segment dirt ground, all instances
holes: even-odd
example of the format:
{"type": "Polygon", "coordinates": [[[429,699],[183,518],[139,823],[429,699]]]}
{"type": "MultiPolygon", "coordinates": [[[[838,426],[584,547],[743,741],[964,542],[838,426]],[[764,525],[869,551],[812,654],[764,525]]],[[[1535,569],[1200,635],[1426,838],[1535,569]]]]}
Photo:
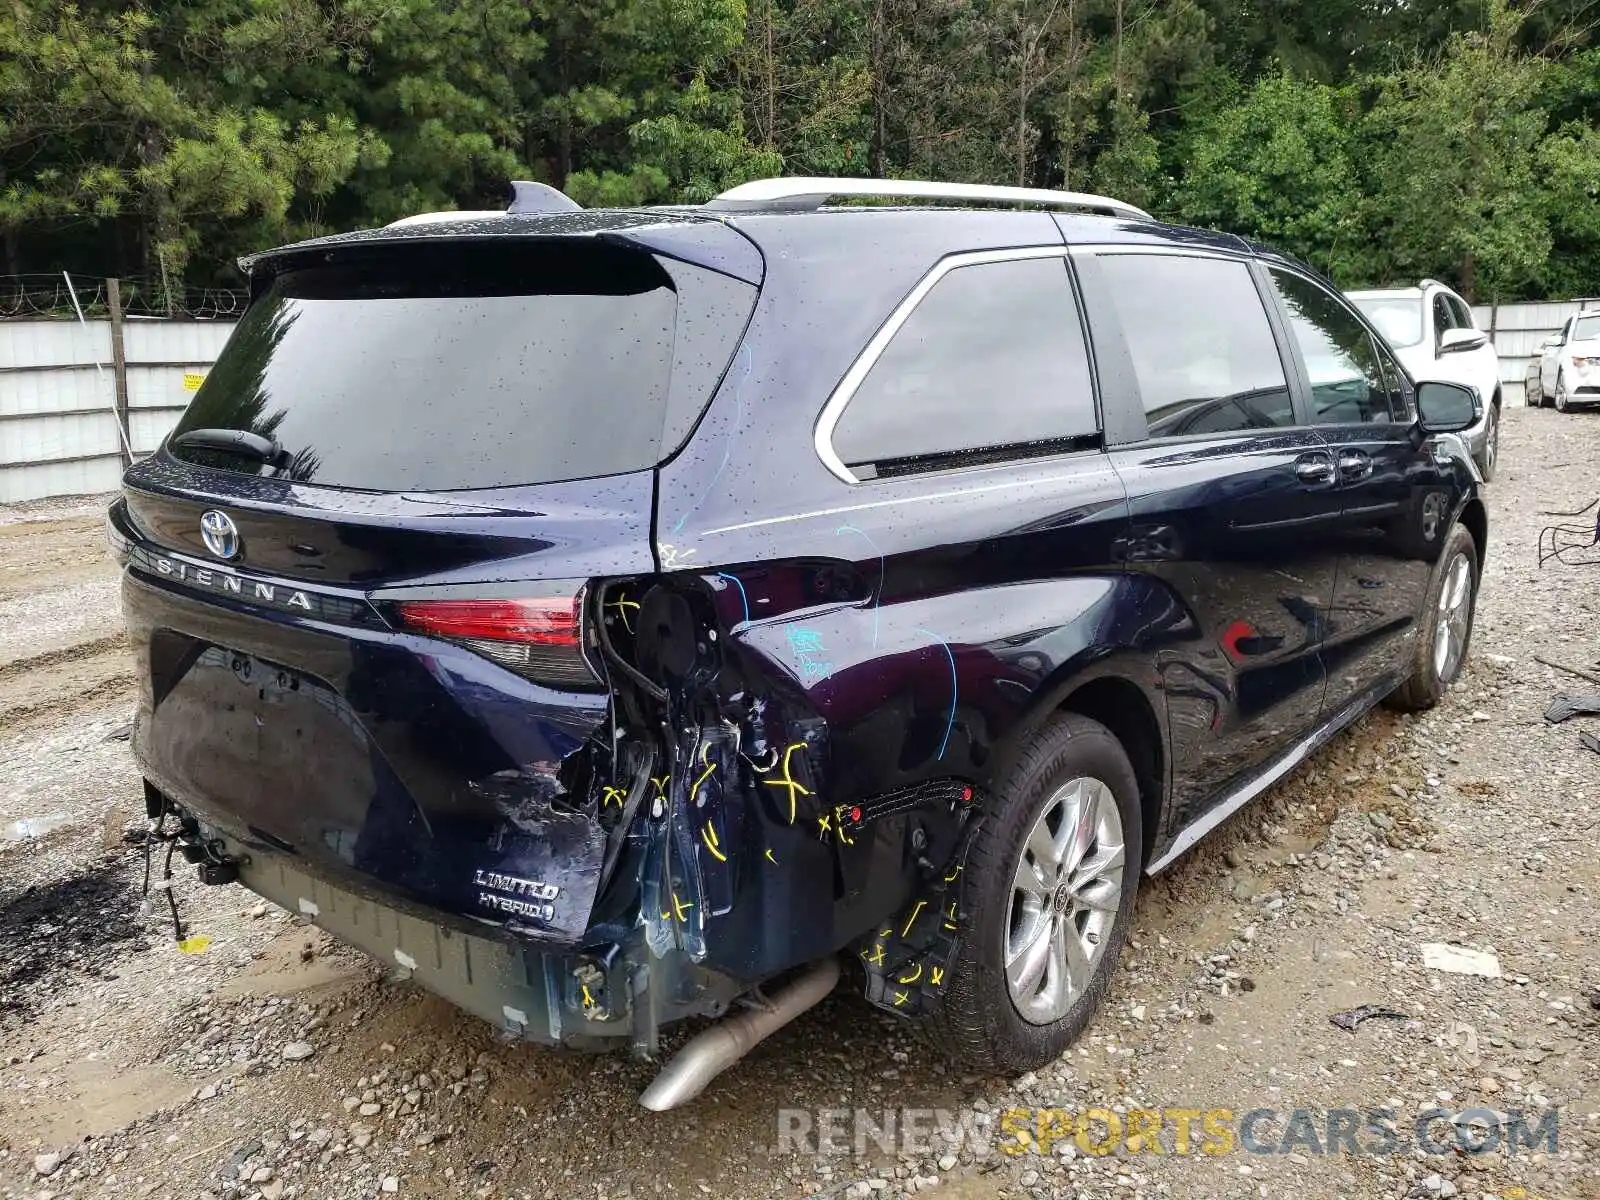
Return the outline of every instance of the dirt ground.
{"type": "Polygon", "coordinates": [[[1600,829],[1600,756],[1578,742],[1600,716],[1548,725],[1542,715],[1554,692],[1600,691],[1600,568],[1536,563],[1539,528],[1600,495],[1600,415],[1513,409],[1504,421],[1500,479],[1488,489],[1492,531],[1471,663],[1446,704],[1419,720],[1375,712],[1141,891],[1133,939],[1101,1017],[1059,1063],[1018,1080],[969,1078],[928,1057],[903,1025],[841,992],[764,1045],[685,1110],[653,1116],[636,1105],[651,1068],[621,1057],[577,1057],[514,1044],[236,887],[203,888],[181,870],[175,898],[203,950],[176,947],[165,906],[141,906],[142,854],[123,839],[143,816],[139,782],[125,743],[134,690],[96,503],[0,509],[0,1197],[469,1197],[928,1196],[947,1198],[1424,1197],[1566,1200],[1600,1197],[1600,829]],[[1255,1141],[1278,1152],[1177,1153],[1169,1123],[1162,1152],[1091,1153],[1098,1135],[1050,1139],[1053,1118],[1011,1109],[1084,1110],[1130,1125],[1140,1109],[1271,1110],[1255,1141]],[[1386,1107],[1403,1135],[1423,1112],[1556,1115],[1556,1142],[1463,1154],[1441,1116],[1439,1154],[1402,1142],[1393,1153],[1372,1152],[1366,1113],[1386,1107]],[[871,1116],[942,1109],[937,1132],[887,1147],[843,1132],[832,1154],[780,1142],[779,1130],[849,1108],[871,1116]],[[1363,1154],[1290,1123],[1292,1111],[1361,1110],[1363,1154]],[[1423,964],[1427,942],[1492,953],[1502,978],[1454,974],[1423,964]],[[1328,1017],[1365,1003],[1403,1013],[1342,1030],[1328,1017]]]}

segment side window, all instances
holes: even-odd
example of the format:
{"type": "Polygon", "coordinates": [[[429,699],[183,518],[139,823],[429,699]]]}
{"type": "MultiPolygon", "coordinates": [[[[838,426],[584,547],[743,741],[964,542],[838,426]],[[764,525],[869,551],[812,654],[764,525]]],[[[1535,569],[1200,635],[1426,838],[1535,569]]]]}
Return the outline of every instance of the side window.
{"type": "Polygon", "coordinates": [[[1448,301],[1454,315],[1454,328],[1475,329],[1475,322],[1469,307],[1460,299],[1456,297],[1447,297],[1448,301]]]}
{"type": "Polygon", "coordinates": [[[1191,256],[1107,253],[1097,259],[1126,339],[1152,438],[1284,427],[1295,424],[1291,395],[1268,317],[1247,265],[1239,261],[1191,256]]]}
{"type": "Polygon", "coordinates": [[[1433,296],[1432,307],[1434,322],[1434,340],[1436,346],[1444,332],[1456,327],[1455,317],[1444,295],[1437,292],[1433,296]]]}
{"type": "Polygon", "coordinates": [[[1051,452],[1067,441],[1097,436],[1098,424],[1088,355],[1063,256],[962,265],[946,273],[923,298],[888,343],[844,409],[832,436],[835,453],[851,467],[900,463],[896,470],[947,467],[940,457],[1005,447],[1051,452]]]}
{"type": "Polygon", "coordinates": [[[1270,275],[1287,314],[1291,332],[1300,350],[1310,382],[1313,420],[1320,424],[1368,423],[1403,419],[1403,412],[1391,410],[1389,389],[1371,335],[1351,310],[1325,288],[1299,275],[1276,269],[1270,275]]]}
{"type": "Polygon", "coordinates": [[[1389,400],[1389,406],[1394,419],[1409,422],[1416,418],[1413,409],[1413,398],[1402,371],[1386,346],[1380,341],[1377,345],[1377,353],[1389,400]]]}

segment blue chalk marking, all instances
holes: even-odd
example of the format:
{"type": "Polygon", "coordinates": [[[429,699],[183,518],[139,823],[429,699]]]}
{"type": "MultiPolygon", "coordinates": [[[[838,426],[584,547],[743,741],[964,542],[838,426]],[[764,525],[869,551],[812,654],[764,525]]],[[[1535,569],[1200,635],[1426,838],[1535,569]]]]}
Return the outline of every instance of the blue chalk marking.
{"type": "Polygon", "coordinates": [[[672,528],[674,534],[681,532],[688,518],[696,512],[715,486],[730,462],[734,436],[743,424],[744,406],[744,389],[752,371],[752,355],[748,342],[743,349],[743,372],[736,387],[735,396],[736,411],[727,433],[722,459],[712,477],[692,505],[677,519],[672,528]]]}
{"type": "Polygon", "coordinates": [[[876,649],[879,638],[879,611],[886,575],[886,558],[869,534],[854,526],[846,524],[836,528],[836,536],[852,533],[864,539],[877,556],[880,570],[878,580],[874,592],[872,606],[873,623],[872,632],[872,647],[876,649]]]}
{"type": "Polygon", "coordinates": [[[919,627],[917,632],[926,636],[937,642],[945,652],[950,666],[952,682],[952,693],[949,716],[937,759],[942,760],[945,754],[953,727],[956,713],[958,696],[958,675],[953,653],[947,642],[929,630],[919,627]]]}
{"type": "Polygon", "coordinates": [[[747,593],[742,581],[738,577],[728,574],[719,572],[716,577],[733,583],[738,589],[743,603],[743,623],[748,623],[750,619],[750,611],[747,593]]]}
{"type": "Polygon", "coordinates": [[[791,627],[786,635],[790,650],[794,657],[796,669],[804,686],[809,687],[831,675],[833,671],[833,664],[821,657],[826,651],[821,635],[812,629],[801,627],[791,627]]]}

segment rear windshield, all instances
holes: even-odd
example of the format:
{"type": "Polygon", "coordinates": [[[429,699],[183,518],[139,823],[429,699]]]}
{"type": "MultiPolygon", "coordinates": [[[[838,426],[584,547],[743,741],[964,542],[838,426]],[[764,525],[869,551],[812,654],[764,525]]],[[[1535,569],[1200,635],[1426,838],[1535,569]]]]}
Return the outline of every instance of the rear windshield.
{"type": "Polygon", "coordinates": [[[353,489],[437,491],[539,483],[624,473],[651,467],[673,452],[692,429],[732,355],[754,302],[755,288],[710,271],[585,239],[566,242],[426,245],[345,251],[343,260],[283,272],[255,299],[175,430],[168,450],[181,460],[353,489]],[[274,439],[281,450],[277,465],[174,443],[185,431],[216,428],[251,431],[274,439]]]}
{"type": "Polygon", "coordinates": [[[1355,298],[1353,302],[1393,347],[1403,348],[1419,344],[1423,339],[1422,306],[1420,298],[1390,297],[1386,298],[1355,298]]]}
{"type": "Polygon", "coordinates": [[[1573,341],[1600,339],[1600,315],[1581,317],[1575,322],[1571,336],[1573,341]]]}

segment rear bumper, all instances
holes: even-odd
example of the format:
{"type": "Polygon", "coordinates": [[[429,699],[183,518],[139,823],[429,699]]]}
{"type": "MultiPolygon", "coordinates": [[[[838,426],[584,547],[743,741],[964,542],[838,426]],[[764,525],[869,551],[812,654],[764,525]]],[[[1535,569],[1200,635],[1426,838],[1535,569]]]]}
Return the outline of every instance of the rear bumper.
{"type": "Polygon", "coordinates": [[[576,953],[547,953],[503,938],[463,931],[347,890],[306,871],[289,857],[259,851],[205,828],[238,863],[238,879],[247,889],[305,918],[340,941],[362,951],[391,970],[516,1038],[575,1049],[596,1049],[630,1042],[643,1052],[654,1053],[656,1025],[690,1016],[720,1016],[744,985],[700,969],[680,955],[649,956],[641,940],[603,957],[576,953]]]}

